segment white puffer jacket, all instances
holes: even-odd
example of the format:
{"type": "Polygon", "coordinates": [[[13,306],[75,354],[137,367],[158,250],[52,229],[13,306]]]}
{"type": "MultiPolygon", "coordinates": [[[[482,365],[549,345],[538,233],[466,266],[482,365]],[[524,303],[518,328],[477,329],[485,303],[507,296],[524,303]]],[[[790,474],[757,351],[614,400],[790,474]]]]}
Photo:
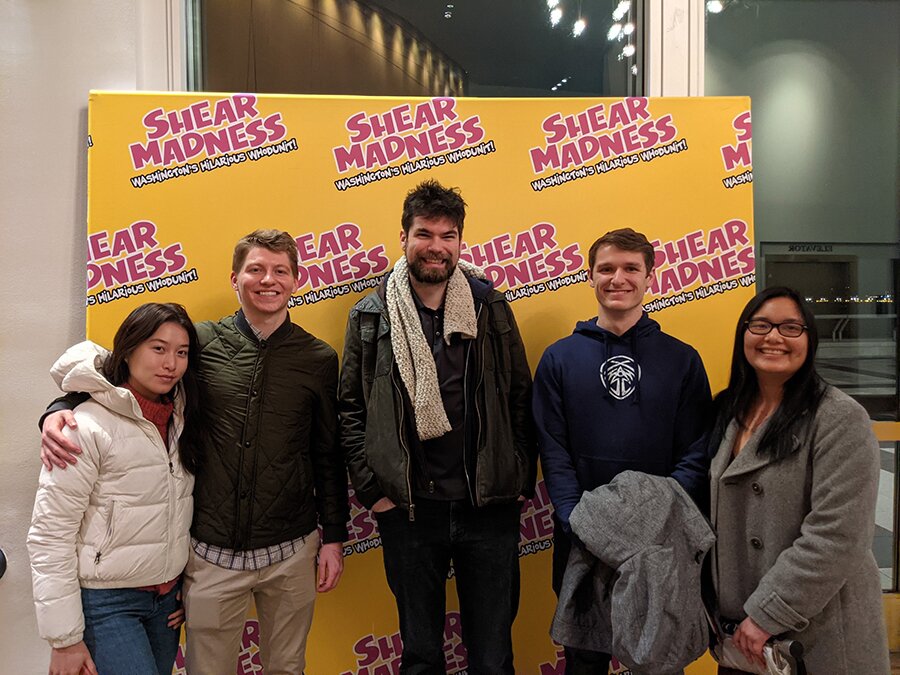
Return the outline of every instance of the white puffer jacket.
{"type": "Polygon", "coordinates": [[[154,424],[143,417],[138,402],[126,388],[112,386],[98,370],[106,351],[89,341],[70,348],[50,370],[62,390],[88,392],[92,398],[74,409],[78,429],[64,432],[83,449],[77,463],[64,470],[42,470],[28,540],[38,625],[41,636],[53,647],[65,647],[81,641],[84,628],[80,588],[131,588],[163,583],[180,575],[187,561],[190,544],[189,530],[193,509],[193,476],[184,470],[177,454],[177,441],[183,427],[183,391],[179,383],[167,449],[154,424]]]}

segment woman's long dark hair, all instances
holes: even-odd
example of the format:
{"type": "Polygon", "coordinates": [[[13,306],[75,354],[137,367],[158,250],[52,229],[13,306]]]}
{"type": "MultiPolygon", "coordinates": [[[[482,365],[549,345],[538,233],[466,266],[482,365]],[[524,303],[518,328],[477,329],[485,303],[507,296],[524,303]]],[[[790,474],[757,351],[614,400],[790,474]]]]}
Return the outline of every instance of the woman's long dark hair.
{"type": "Polygon", "coordinates": [[[770,287],[760,292],[747,303],[738,321],[735,335],[729,384],[715,399],[716,421],[713,433],[714,448],[720,442],[731,419],[735,419],[743,429],[747,427],[751,410],[759,395],[759,389],[756,372],[747,360],[744,351],[744,337],[747,321],[755,315],[762,305],[771,299],[785,297],[791,299],[799,308],[804,323],[807,327],[808,347],[806,358],[798,371],[785,382],[783,399],[775,411],[758,445],[758,452],[766,452],[776,459],[782,459],[794,450],[793,437],[809,425],[825,393],[826,385],[816,371],[814,361],[818,345],[818,333],[813,314],[804,300],[797,291],[787,287],[770,287]]]}
{"type": "Polygon", "coordinates": [[[130,375],[127,360],[137,347],[151,337],[163,323],[172,322],[184,328],[189,338],[188,363],[187,368],[181,379],[184,392],[184,429],[179,441],[179,454],[182,465],[191,473],[196,473],[200,466],[203,452],[202,435],[206,429],[200,399],[196,370],[199,360],[199,340],[194,326],[183,306],[175,303],[146,303],[133,310],[121,324],[114,338],[113,348],[103,364],[102,369],[104,376],[114,385],[118,386],[127,382],[130,375]]]}

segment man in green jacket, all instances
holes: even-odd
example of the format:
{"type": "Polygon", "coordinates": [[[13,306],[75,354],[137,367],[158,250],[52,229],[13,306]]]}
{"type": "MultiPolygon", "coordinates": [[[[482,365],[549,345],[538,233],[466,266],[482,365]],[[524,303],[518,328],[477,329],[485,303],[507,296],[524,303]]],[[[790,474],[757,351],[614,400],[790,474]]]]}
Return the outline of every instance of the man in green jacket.
{"type": "MultiPolygon", "coordinates": [[[[191,675],[218,675],[235,671],[246,612],[253,597],[260,625],[262,664],[267,675],[297,675],[305,667],[305,648],[316,593],[334,589],[342,573],[342,549],[349,512],[345,469],[337,442],[336,393],[339,361],[333,349],[290,321],[287,306],[298,285],[298,255],[295,241],[287,232],[260,229],[239,240],[234,251],[231,280],[242,308],[229,318],[197,324],[201,347],[198,371],[203,408],[209,422],[194,492],[195,509],[191,535],[193,550],[185,572],[185,606],[187,617],[187,668],[191,675]],[[321,547],[317,528],[322,525],[321,547]]],[[[59,432],[63,424],[75,425],[69,410],[50,414],[44,422],[42,457],[48,469],[54,464],[64,468],[78,451],[59,432]]],[[[58,404],[70,408],[81,401],[69,399],[58,404]]]]}
{"type": "Polygon", "coordinates": [[[444,673],[445,586],[451,562],[454,566],[469,673],[514,673],[510,630],[518,608],[519,586],[518,552],[520,501],[533,492],[535,477],[535,449],[531,417],[531,378],[523,345],[510,306],[474,266],[459,261],[465,204],[458,191],[427,180],[409,193],[403,207],[401,242],[404,253],[385,282],[353,307],[348,320],[339,391],[341,445],[347,459],[352,483],[360,502],[374,512],[381,536],[386,576],[397,603],[403,648],[400,673],[444,673]]]}

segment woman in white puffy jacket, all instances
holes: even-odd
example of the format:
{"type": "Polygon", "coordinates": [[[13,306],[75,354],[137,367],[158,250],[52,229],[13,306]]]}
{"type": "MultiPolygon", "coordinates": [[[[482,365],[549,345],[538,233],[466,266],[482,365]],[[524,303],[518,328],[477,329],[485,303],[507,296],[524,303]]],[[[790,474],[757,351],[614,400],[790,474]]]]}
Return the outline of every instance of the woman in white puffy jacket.
{"type": "Polygon", "coordinates": [[[50,675],[170,675],[177,652],[181,621],[179,580],[189,554],[193,480],[199,461],[196,438],[200,428],[194,371],[198,349],[197,334],[184,308],[176,304],[149,303],[136,308],[119,327],[111,353],[88,341],[70,348],[50,370],[63,391],[89,393],[90,399],[75,408],[77,427],[66,430],[84,451],[80,461],[66,471],[42,470],[28,540],[39,631],[52,647],[50,675]]]}

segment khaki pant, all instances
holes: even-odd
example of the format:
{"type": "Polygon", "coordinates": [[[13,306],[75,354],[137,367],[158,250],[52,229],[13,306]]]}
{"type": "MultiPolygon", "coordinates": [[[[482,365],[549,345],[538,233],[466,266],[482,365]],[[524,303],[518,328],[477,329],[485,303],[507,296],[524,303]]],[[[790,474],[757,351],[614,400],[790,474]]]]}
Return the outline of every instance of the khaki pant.
{"type": "Polygon", "coordinates": [[[256,571],[237,571],[221,568],[196,555],[192,550],[184,575],[184,598],[186,613],[186,670],[189,675],[221,675],[235,672],[245,620],[251,597],[255,602],[260,632],[260,657],[266,675],[299,675],[305,667],[305,651],[308,632],[311,624],[316,593],[316,576],[315,559],[318,549],[318,534],[314,531],[295,554],[287,559],[256,571]]]}

